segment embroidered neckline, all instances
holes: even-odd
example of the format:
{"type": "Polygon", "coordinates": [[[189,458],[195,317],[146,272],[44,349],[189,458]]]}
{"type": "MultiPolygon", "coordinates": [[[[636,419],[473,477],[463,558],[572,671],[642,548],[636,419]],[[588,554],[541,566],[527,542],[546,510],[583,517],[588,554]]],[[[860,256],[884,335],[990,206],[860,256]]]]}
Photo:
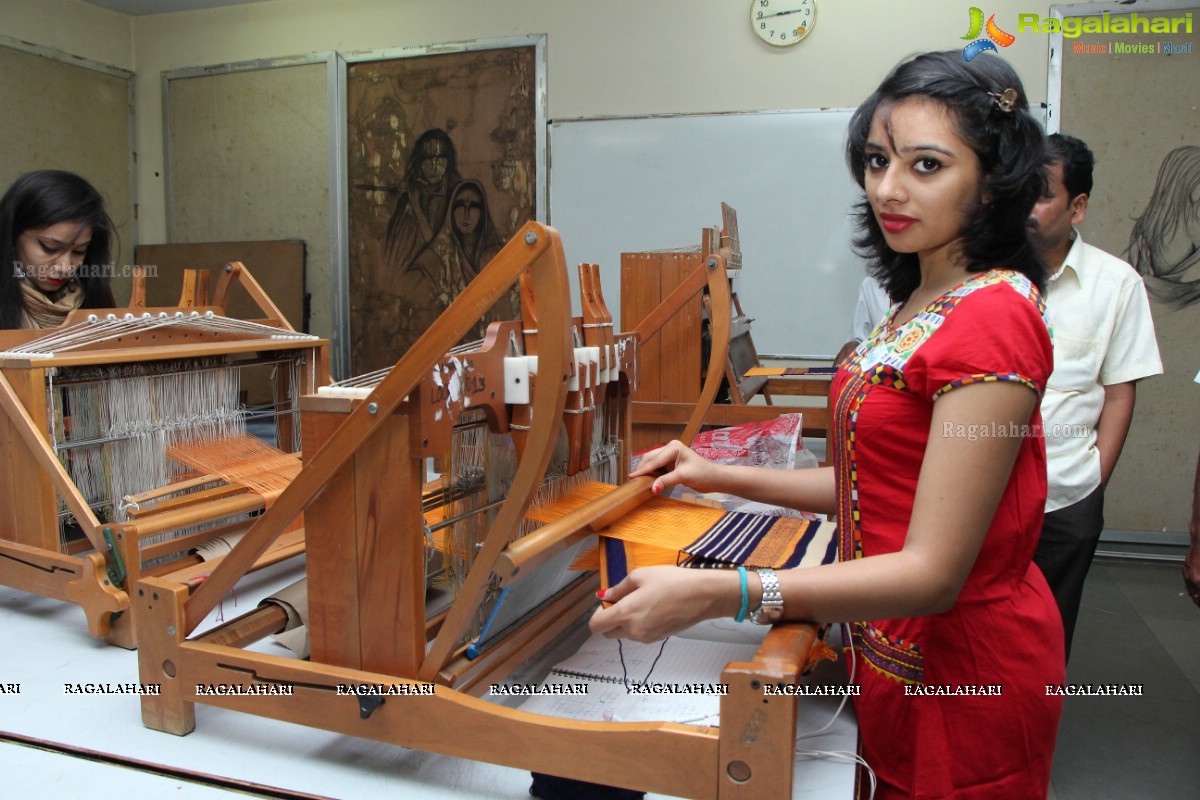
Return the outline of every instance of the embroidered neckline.
{"type": "Polygon", "coordinates": [[[903,322],[895,323],[895,316],[903,304],[899,303],[893,304],[884,320],[884,329],[891,330],[902,327],[930,310],[947,297],[962,290],[973,281],[1005,270],[992,269],[982,272],[972,273],[965,279],[934,298],[928,303],[903,322]]]}

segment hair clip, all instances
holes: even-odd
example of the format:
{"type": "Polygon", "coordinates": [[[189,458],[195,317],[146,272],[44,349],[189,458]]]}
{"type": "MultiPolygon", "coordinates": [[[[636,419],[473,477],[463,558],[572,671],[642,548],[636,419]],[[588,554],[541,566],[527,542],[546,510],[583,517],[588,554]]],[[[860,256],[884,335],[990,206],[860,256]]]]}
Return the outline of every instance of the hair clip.
{"type": "Polygon", "coordinates": [[[1006,113],[1011,113],[1014,109],[1019,98],[1017,90],[1011,87],[1004,89],[1001,93],[988,92],[989,95],[994,98],[994,103],[998,109],[1006,113]]]}

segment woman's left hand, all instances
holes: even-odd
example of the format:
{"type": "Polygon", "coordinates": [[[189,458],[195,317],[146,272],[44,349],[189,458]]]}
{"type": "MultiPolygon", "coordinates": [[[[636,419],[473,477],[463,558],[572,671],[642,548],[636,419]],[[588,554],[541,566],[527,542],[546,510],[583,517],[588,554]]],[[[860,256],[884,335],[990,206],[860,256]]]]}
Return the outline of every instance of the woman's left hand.
{"type": "Polygon", "coordinates": [[[657,641],[706,619],[722,616],[735,616],[739,608],[741,596],[738,572],[731,570],[695,570],[669,566],[655,566],[635,570],[619,583],[607,590],[601,599],[614,605],[596,611],[589,623],[590,630],[610,638],[625,638],[641,642],[657,641]]]}

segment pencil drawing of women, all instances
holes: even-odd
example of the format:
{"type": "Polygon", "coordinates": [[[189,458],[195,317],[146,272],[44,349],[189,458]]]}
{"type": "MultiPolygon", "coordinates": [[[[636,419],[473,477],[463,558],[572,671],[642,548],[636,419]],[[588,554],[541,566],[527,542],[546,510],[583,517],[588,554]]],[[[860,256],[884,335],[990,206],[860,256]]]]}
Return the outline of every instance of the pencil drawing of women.
{"type": "Polygon", "coordinates": [[[1150,201],[1142,215],[1136,220],[1125,255],[1131,264],[1144,276],[1147,287],[1156,298],[1177,308],[1183,308],[1200,300],[1200,146],[1188,145],[1173,149],[1163,160],[1150,201]]]}
{"type": "Polygon", "coordinates": [[[385,260],[399,275],[412,267],[417,256],[430,245],[444,225],[448,208],[450,190],[460,182],[454,145],[448,134],[440,128],[433,128],[424,132],[415,143],[405,172],[403,189],[387,226],[384,243],[385,260]]]}

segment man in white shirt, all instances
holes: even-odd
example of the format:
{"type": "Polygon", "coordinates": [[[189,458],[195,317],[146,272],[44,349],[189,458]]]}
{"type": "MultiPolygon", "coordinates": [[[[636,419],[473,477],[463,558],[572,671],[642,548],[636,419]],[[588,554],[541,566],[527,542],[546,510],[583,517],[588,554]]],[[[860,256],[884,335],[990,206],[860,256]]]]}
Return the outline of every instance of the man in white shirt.
{"type": "Polygon", "coordinates": [[[852,353],[859,343],[869,336],[890,308],[891,301],[881,284],[874,277],[866,277],[861,284],[853,318],[851,337],[840,349],[834,360],[834,365],[839,364],[852,353]]]}
{"type": "Polygon", "coordinates": [[[1117,462],[1132,420],[1136,381],[1163,372],[1143,281],[1128,263],[1085,243],[1074,226],[1084,221],[1092,185],[1093,155],[1081,140],[1055,133],[1048,140],[1048,188],[1033,210],[1029,223],[1031,239],[1046,261],[1049,274],[1046,301],[1054,348],[1054,365],[1041,406],[1047,452],[1049,488],[1044,527],[1034,559],[1043,572],[1058,603],[1063,619],[1068,657],[1084,584],[1103,526],[1103,498],[1105,486],[1117,462]]]}

